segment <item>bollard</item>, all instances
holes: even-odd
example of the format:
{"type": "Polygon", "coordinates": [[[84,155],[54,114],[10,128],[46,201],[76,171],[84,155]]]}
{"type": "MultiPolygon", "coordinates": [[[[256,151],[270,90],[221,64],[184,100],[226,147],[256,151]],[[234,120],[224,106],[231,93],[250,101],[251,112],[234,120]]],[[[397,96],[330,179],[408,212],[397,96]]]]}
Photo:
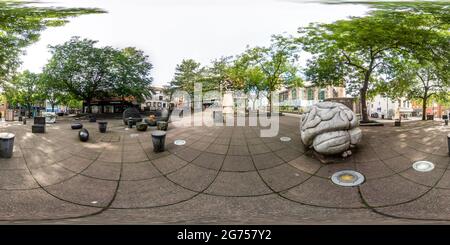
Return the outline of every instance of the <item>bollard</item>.
{"type": "Polygon", "coordinates": [[[26,125],[26,120],[27,122],[26,118],[23,118],[23,125],[26,125]]]}
{"type": "Polygon", "coordinates": [[[128,121],[128,128],[132,128],[133,124],[133,119],[130,117],[129,116],[127,123],[128,121]]]}
{"type": "Polygon", "coordinates": [[[448,153],[450,157],[450,134],[448,134],[447,137],[448,149],[448,153]]]}
{"type": "Polygon", "coordinates": [[[153,145],[153,150],[155,153],[162,152],[165,150],[165,146],[164,148],[165,142],[166,132],[164,131],[156,130],[151,133],[153,145]]]}
{"type": "Polygon", "coordinates": [[[15,135],[11,133],[0,133],[0,158],[11,158],[13,154],[14,142],[15,135]]]}
{"type": "Polygon", "coordinates": [[[444,123],[445,121],[445,126],[448,126],[448,119],[445,119],[444,123]]]}

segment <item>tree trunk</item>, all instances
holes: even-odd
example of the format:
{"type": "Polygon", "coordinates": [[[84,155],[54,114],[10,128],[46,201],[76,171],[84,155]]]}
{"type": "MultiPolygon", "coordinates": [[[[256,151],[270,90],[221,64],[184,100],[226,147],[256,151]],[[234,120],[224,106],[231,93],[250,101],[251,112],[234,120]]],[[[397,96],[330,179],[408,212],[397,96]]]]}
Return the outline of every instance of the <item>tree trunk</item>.
{"type": "Polygon", "coordinates": [[[269,112],[271,115],[272,109],[272,93],[270,90],[269,92],[268,98],[269,102],[269,112]]]}
{"type": "Polygon", "coordinates": [[[367,95],[368,85],[370,77],[370,73],[368,71],[365,76],[365,77],[362,88],[360,90],[361,105],[362,121],[364,122],[368,122],[369,120],[367,108],[366,97],[367,95]]]}
{"type": "Polygon", "coordinates": [[[367,89],[361,89],[360,91],[361,105],[362,121],[364,122],[368,122],[369,120],[367,109],[366,98],[367,89]]]}
{"type": "Polygon", "coordinates": [[[424,122],[427,118],[426,117],[427,101],[428,98],[425,95],[422,99],[422,104],[423,102],[422,109],[422,119],[424,122]]]}
{"type": "Polygon", "coordinates": [[[92,100],[88,99],[86,100],[87,112],[87,113],[91,114],[92,113],[91,106],[91,101],[92,100]]]}

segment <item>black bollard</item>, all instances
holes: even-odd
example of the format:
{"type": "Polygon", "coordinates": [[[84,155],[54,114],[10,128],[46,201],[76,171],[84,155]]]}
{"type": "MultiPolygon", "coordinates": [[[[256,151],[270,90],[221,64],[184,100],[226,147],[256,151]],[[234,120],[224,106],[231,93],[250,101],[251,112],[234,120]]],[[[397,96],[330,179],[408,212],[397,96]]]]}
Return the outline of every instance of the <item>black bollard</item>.
{"type": "Polygon", "coordinates": [[[165,150],[165,142],[166,132],[164,131],[156,130],[151,133],[152,137],[153,147],[154,148],[153,150],[155,153],[162,152],[165,150]]]}
{"type": "Polygon", "coordinates": [[[23,125],[26,125],[26,118],[23,118],[23,125]]]}
{"type": "Polygon", "coordinates": [[[133,120],[130,116],[128,119],[128,128],[132,128],[133,126],[133,120]]]}
{"type": "Polygon", "coordinates": [[[450,157],[450,134],[448,134],[447,137],[448,149],[448,153],[450,157]]]}
{"type": "Polygon", "coordinates": [[[84,142],[88,141],[89,137],[89,133],[87,129],[84,128],[80,130],[79,133],[79,137],[80,141],[84,142]]]}

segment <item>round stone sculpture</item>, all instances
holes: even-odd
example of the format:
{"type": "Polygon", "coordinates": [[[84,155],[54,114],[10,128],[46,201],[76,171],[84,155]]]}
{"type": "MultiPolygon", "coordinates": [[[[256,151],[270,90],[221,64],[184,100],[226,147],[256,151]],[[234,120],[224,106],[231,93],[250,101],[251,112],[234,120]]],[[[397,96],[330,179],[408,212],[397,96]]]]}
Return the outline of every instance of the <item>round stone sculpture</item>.
{"type": "Polygon", "coordinates": [[[80,130],[79,133],[79,137],[80,141],[85,142],[89,140],[89,133],[87,129],[84,128],[80,130]]]}
{"type": "Polygon", "coordinates": [[[303,115],[300,128],[301,138],[302,141],[307,147],[312,148],[317,152],[324,155],[328,155],[341,154],[344,158],[352,154],[350,149],[356,146],[356,144],[360,142],[362,136],[357,117],[348,107],[340,103],[334,102],[319,102],[311,107],[309,111],[303,115]]]}

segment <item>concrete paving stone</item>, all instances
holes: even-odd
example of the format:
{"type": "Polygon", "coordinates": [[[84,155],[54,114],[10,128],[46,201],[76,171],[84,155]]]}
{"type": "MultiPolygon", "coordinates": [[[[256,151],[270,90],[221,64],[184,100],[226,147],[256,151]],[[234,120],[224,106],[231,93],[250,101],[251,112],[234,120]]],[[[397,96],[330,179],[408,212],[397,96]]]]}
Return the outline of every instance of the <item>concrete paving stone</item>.
{"type": "Polygon", "coordinates": [[[254,138],[246,139],[247,143],[249,147],[253,145],[257,145],[264,144],[263,140],[261,138],[257,137],[258,138],[254,138]]]}
{"type": "Polygon", "coordinates": [[[0,171],[0,189],[5,190],[29,189],[35,188],[39,187],[39,186],[33,178],[31,174],[30,174],[28,170],[4,170],[0,171]]]}
{"type": "Polygon", "coordinates": [[[260,174],[266,183],[274,190],[278,192],[283,191],[294,186],[299,184],[303,182],[312,176],[304,172],[300,171],[288,164],[282,164],[282,165],[272,168],[260,171],[260,174]]]}
{"type": "Polygon", "coordinates": [[[214,146],[214,144],[203,142],[195,142],[189,145],[190,148],[202,151],[204,151],[208,149],[209,149],[210,146],[214,146]]]}
{"type": "MultiPolygon", "coordinates": [[[[137,142],[135,143],[124,143],[123,146],[123,151],[126,152],[133,152],[137,150],[141,150],[141,144],[137,142]]],[[[121,151],[120,144],[119,147],[117,150],[117,151],[121,151]]]]}
{"type": "Polygon", "coordinates": [[[413,162],[409,159],[403,156],[398,156],[400,157],[395,157],[390,159],[384,160],[382,161],[394,171],[398,173],[406,170],[412,167],[413,162]]]}
{"type": "Polygon", "coordinates": [[[279,150],[274,152],[275,154],[286,162],[292,161],[293,160],[297,158],[303,154],[301,152],[291,148],[285,148],[281,150],[279,150]]]}
{"type": "Polygon", "coordinates": [[[145,162],[130,164],[124,164],[122,165],[122,169],[121,180],[127,180],[131,181],[136,180],[143,180],[161,176],[161,174],[153,165],[149,160],[145,162]]]}
{"type": "Polygon", "coordinates": [[[120,183],[117,195],[112,205],[113,208],[133,208],[152,207],[172,204],[186,200],[193,197],[196,193],[176,185],[168,180],[164,177],[158,177],[147,180],[135,181],[123,181],[120,183]]]}
{"type": "Polygon", "coordinates": [[[447,169],[450,165],[450,158],[447,156],[442,156],[430,154],[425,158],[421,160],[424,160],[429,161],[433,163],[434,164],[436,168],[447,169]]]}
{"type": "Polygon", "coordinates": [[[212,184],[205,192],[211,194],[229,196],[249,196],[262,195],[267,194],[272,192],[264,183],[256,172],[220,172],[216,179],[212,184]]]}
{"type": "Polygon", "coordinates": [[[214,142],[214,144],[229,145],[231,140],[231,138],[224,138],[219,136],[219,137],[216,138],[214,142]]]}
{"type": "Polygon", "coordinates": [[[63,200],[74,203],[84,205],[103,207],[105,207],[109,204],[113,197],[117,186],[117,181],[102,180],[84,176],[78,175],[70,179],[61,183],[44,188],[52,194],[63,200]]]}
{"type": "MultiPolygon", "coordinates": [[[[164,224],[250,224],[290,224],[295,225],[307,223],[314,224],[338,224],[347,223],[356,224],[379,223],[388,223],[392,220],[365,209],[338,209],[322,208],[303,205],[290,201],[273,194],[255,197],[224,197],[201,194],[185,202],[174,205],[149,209],[132,209],[126,210],[110,209],[98,215],[79,220],[73,219],[75,223],[83,222],[88,223],[101,224],[105,222],[112,223],[141,224],[139,223],[164,224]]],[[[393,220],[398,223],[403,222],[400,220],[393,220]]]]}
{"type": "Polygon", "coordinates": [[[357,187],[343,187],[335,185],[328,179],[319,178],[313,176],[304,183],[285,192],[281,192],[280,194],[292,200],[302,203],[319,206],[326,207],[349,208],[360,208],[364,207],[359,196],[357,187]]]}
{"type": "Polygon", "coordinates": [[[268,147],[264,144],[257,144],[255,145],[249,144],[248,147],[250,154],[254,155],[257,154],[267,153],[271,152],[270,148],[268,147]]]}
{"type": "Polygon", "coordinates": [[[191,163],[195,164],[195,165],[210,169],[218,170],[221,168],[222,164],[224,161],[225,155],[205,152],[203,152],[191,163]]]}
{"type": "Polygon", "coordinates": [[[29,220],[33,222],[38,222],[42,219],[55,219],[70,218],[93,214],[101,210],[100,208],[90,207],[86,207],[62,201],[48,194],[41,189],[35,189],[31,190],[11,191],[0,190],[0,202],[0,221],[4,221],[29,220]]]}
{"type": "Polygon", "coordinates": [[[85,169],[92,163],[95,161],[93,160],[82,158],[77,156],[73,156],[73,157],[68,158],[61,161],[57,163],[57,164],[66,168],[74,172],[79,173],[85,169]]]}
{"type": "Polygon", "coordinates": [[[143,149],[138,148],[138,150],[123,152],[122,157],[123,157],[122,160],[123,163],[132,163],[145,161],[149,160],[147,155],[146,152],[145,153],[143,149]]]}
{"type": "Polygon", "coordinates": [[[278,137],[277,139],[276,137],[277,141],[265,143],[267,147],[268,147],[273,151],[277,151],[285,148],[285,147],[281,142],[280,143],[278,137]]]}
{"type": "Polygon", "coordinates": [[[41,186],[47,186],[55,184],[63,181],[72,177],[78,173],[74,172],[66,169],[59,165],[55,164],[52,165],[36,169],[31,169],[31,172],[34,178],[38,181],[41,186]]]}
{"type": "Polygon", "coordinates": [[[257,169],[261,169],[260,170],[269,168],[277,166],[284,163],[284,161],[275,154],[273,153],[266,153],[262,154],[254,155],[252,157],[257,169]]]}
{"type": "Polygon", "coordinates": [[[24,158],[29,168],[38,168],[50,165],[55,162],[47,157],[47,154],[39,150],[31,149],[26,149],[22,152],[24,153],[24,158]]]}
{"type": "Polygon", "coordinates": [[[218,171],[199,167],[193,164],[189,164],[184,167],[168,175],[167,174],[167,178],[176,183],[188,189],[199,192],[204,191],[213,181],[218,173],[218,171]]]}
{"type": "Polygon", "coordinates": [[[322,167],[322,164],[317,160],[313,158],[309,157],[305,155],[303,155],[289,162],[290,165],[304,172],[311,174],[315,174],[320,167],[322,167]]]}
{"type": "Polygon", "coordinates": [[[250,153],[248,147],[245,145],[230,145],[228,149],[227,155],[243,156],[247,156],[251,154],[250,153]]]}
{"type": "Polygon", "coordinates": [[[123,153],[119,151],[103,151],[100,155],[97,160],[105,162],[116,163],[121,163],[122,161],[122,159],[123,153]]]}
{"type": "Polygon", "coordinates": [[[225,158],[222,169],[224,171],[237,171],[235,172],[244,171],[254,171],[255,169],[252,159],[250,156],[237,156],[227,155],[225,158]]]}
{"type": "Polygon", "coordinates": [[[315,174],[316,175],[323,178],[329,179],[335,173],[339,171],[346,170],[356,170],[355,164],[351,162],[342,162],[344,163],[339,163],[327,164],[323,165],[315,174]]]}
{"type": "Polygon", "coordinates": [[[247,141],[243,138],[232,138],[230,142],[230,145],[233,146],[245,146],[247,145],[247,141]]]}
{"type": "Polygon", "coordinates": [[[445,171],[446,170],[442,169],[436,168],[429,172],[419,172],[415,170],[411,168],[399,174],[402,176],[414,182],[431,187],[433,187],[440,179],[443,175],[445,171]]]}
{"type": "Polygon", "coordinates": [[[119,164],[107,162],[103,162],[103,161],[98,160],[93,163],[85,170],[80,174],[90,177],[108,180],[118,180],[120,176],[121,172],[121,165],[119,164]]]}
{"type": "Polygon", "coordinates": [[[156,168],[164,174],[167,174],[181,168],[182,167],[188,163],[174,155],[168,155],[168,156],[160,158],[157,159],[152,161],[156,168]]]}
{"type": "Polygon", "coordinates": [[[429,190],[430,188],[414,183],[399,176],[395,175],[395,176],[372,180],[368,180],[360,187],[361,191],[363,197],[369,205],[374,207],[399,204],[404,202],[411,201],[419,197],[429,190]]]}
{"type": "Polygon", "coordinates": [[[189,148],[185,148],[185,149],[178,151],[174,153],[178,157],[188,162],[190,162],[197,158],[202,152],[201,151],[189,148]]]}
{"type": "Polygon", "coordinates": [[[448,205],[450,201],[450,190],[437,189],[433,189],[422,197],[409,203],[393,206],[381,208],[377,208],[376,210],[385,214],[391,215],[403,218],[424,219],[430,219],[443,220],[450,221],[450,205],[448,205]]]}
{"type": "Polygon", "coordinates": [[[0,171],[3,170],[17,170],[21,169],[22,170],[27,169],[24,158],[19,157],[11,157],[13,158],[5,159],[1,159],[0,164],[0,171]]]}
{"type": "Polygon", "coordinates": [[[376,161],[360,162],[355,164],[356,166],[356,170],[364,175],[366,179],[371,179],[383,177],[391,176],[395,174],[395,172],[393,171],[388,167],[380,160],[374,160],[376,161]]]}
{"type": "Polygon", "coordinates": [[[444,174],[439,181],[437,185],[438,188],[441,188],[450,189],[450,170],[448,169],[447,169],[444,174]]]}
{"type": "Polygon", "coordinates": [[[100,156],[101,152],[101,150],[100,150],[82,149],[82,150],[75,153],[73,155],[77,156],[91,160],[95,160],[96,159],[100,156]]]}
{"type": "Polygon", "coordinates": [[[228,150],[228,146],[226,145],[217,145],[213,144],[209,146],[205,151],[210,153],[219,154],[226,154],[228,150]]]}
{"type": "Polygon", "coordinates": [[[372,145],[372,147],[378,156],[378,159],[382,160],[389,159],[400,156],[400,154],[391,149],[390,146],[382,144],[378,144],[376,145],[372,145]]]}

